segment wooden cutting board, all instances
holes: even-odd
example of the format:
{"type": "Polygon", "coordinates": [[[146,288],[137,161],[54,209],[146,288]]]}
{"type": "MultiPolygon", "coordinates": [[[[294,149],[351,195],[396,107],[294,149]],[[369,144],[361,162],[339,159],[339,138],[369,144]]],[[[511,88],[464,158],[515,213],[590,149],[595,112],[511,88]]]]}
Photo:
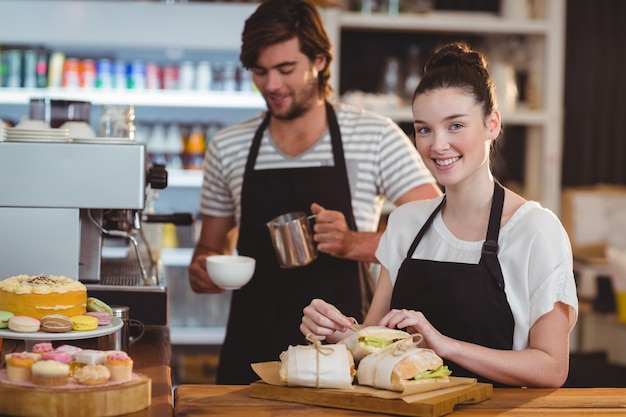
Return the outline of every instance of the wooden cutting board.
{"type": "Polygon", "coordinates": [[[250,385],[250,396],[256,398],[270,399],[344,409],[383,413],[403,416],[422,417],[438,417],[452,412],[457,404],[464,403],[476,403],[490,398],[494,392],[491,384],[479,383],[469,386],[463,385],[422,393],[417,401],[408,403],[401,399],[388,399],[357,395],[353,395],[338,391],[299,387],[289,387],[272,385],[262,382],[255,382],[250,385]]]}
{"type": "Polygon", "coordinates": [[[6,383],[0,383],[0,415],[6,415],[14,417],[107,417],[138,412],[150,406],[151,398],[151,379],[141,374],[135,374],[139,377],[123,384],[100,387],[90,387],[74,389],[49,388],[13,385],[6,383]]]}

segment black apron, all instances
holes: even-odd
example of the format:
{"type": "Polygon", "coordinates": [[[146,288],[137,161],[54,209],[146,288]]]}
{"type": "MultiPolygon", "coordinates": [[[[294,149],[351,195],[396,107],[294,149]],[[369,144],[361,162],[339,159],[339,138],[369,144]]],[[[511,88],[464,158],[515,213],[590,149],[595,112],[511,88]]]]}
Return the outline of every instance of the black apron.
{"type": "Polygon", "coordinates": [[[266,223],[277,216],[290,212],[299,211],[309,212],[311,203],[316,202],[327,208],[343,212],[350,229],[356,230],[348,178],[339,128],[333,108],[327,102],[326,109],[335,166],[258,170],[254,168],[264,131],[269,124],[269,113],[258,128],[249,152],[242,188],[242,209],[237,250],[242,255],[250,256],[256,259],[255,275],[247,285],[233,293],[225,340],[221,350],[217,379],[218,384],[248,384],[260,379],[251,369],[250,363],[279,360],[279,354],[291,345],[308,344],[299,329],[304,309],[313,298],[320,298],[338,307],[344,314],[362,320],[358,262],[334,257],[318,252],[318,259],[305,266],[288,269],[280,269],[266,223]]]}
{"type": "MultiPolygon", "coordinates": [[[[434,327],[444,335],[460,340],[496,349],[511,350],[513,343],[514,319],[504,289],[504,280],[497,256],[499,231],[504,199],[504,188],[496,181],[494,191],[486,239],[483,245],[481,258],[478,264],[471,264],[415,259],[410,259],[418,244],[440,210],[445,200],[445,196],[440,205],[435,209],[414,240],[399,270],[392,296],[391,309],[409,309],[421,311],[434,327]]],[[[451,361],[446,360],[445,364],[450,368],[453,376],[472,377],[498,386],[502,386],[470,372],[451,361]]]]}

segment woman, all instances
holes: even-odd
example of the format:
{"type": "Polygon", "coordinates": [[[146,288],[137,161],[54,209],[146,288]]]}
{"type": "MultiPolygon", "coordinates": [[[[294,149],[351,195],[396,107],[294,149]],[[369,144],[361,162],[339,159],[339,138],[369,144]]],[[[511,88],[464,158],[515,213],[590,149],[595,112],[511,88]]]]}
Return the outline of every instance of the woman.
{"type": "MultiPolygon", "coordinates": [[[[438,50],[426,64],[423,78],[415,92],[412,105],[417,149],[440,185],[445,188],[445,195],[432,200],[407,203],[392,213],[376,254],[382,266],[372,304],[363,324],[401,328],[424,336],[424,345],[443,357],[455,376],[470,376],[496,385],[560,387],[567,379],[569,363],[569,333],[576,322],[578,306],[573,271],[571,247],[567,234],[558,219],[551,211],[504,188],[494,178],[489,164],[491,145],[501,134],[501,118],[496,106],[494,86],[484,56],[461,43],[452,43],[438,50]]],[[[349,333],[352,321],[333,306],[317,298],[306,307],[300,328],[302,332],[336,343],[349,333]]]]}

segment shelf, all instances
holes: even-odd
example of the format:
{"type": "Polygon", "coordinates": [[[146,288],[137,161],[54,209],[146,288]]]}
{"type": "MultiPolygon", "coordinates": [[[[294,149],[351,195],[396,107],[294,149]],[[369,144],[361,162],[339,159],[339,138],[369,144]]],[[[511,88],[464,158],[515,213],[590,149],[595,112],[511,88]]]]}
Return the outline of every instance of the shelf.
{"type": "Polygon", "coordinates": [[[456,33],[499,34],[530,34],[545,35],[549,30],[549,22],[542,20],[520,19],[504,19],[493,13],[432,11],[428,13],[420,14],[408,14],[390,15],[382,13],[363,14],[356,12],[341,12],[339,16],[339,23],[342,29],[376,30],[384,31],[423,32],[456,33]]]}
{"type": "Polygon", "coordinates": [[[45,98],[89,101],[94,105],[111,104],[132,104],[136,106],[202,108],[200,107],[216,108],[261,109],[265,108],[265,103],[261,95],[255,92],[192,91],[172,90],[112,90],[106,91],[90,89],[75,89],[53,88],[35,89],[13,88],[0,88],[0,104],[28,104],[31,98],[45,98]]]}
{"type": "MultiPolygon", "coordinates": [[[[521,107],[513,112],[508,112],[502,111],[502,120],[505,125],[522,125],[526,126],[539,125],[544,125],[547,121],[547,117],[546,113],[540,110],[532,110],[521,107]]],[[[378,109],[373,111],[375,111],[390,118],[399,123],[412,123],[412,111],[410,106],[393,109],[378,109]]]]}

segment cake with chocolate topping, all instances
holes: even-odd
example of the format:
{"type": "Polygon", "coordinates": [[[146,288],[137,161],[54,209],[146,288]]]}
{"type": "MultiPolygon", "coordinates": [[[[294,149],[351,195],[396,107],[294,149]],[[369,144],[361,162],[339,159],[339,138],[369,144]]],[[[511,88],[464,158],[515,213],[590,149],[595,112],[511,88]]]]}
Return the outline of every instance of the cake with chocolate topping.
{"type": "Polygon", "coordinates": [[[36,276],[20,275],[0,280],[0,310],[9,311],[16,315],[28,316],[38,319],[51,314],[61,314],[69,317],[84,314],[86,310],[87,291],[85,285],[76,280],[62,276],[36,276]]]}

